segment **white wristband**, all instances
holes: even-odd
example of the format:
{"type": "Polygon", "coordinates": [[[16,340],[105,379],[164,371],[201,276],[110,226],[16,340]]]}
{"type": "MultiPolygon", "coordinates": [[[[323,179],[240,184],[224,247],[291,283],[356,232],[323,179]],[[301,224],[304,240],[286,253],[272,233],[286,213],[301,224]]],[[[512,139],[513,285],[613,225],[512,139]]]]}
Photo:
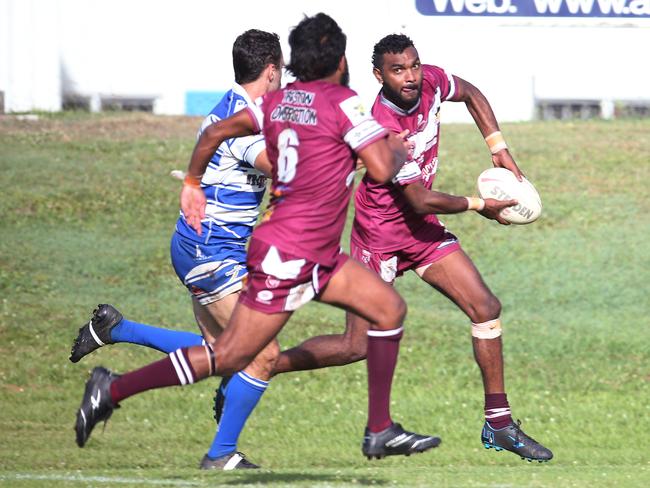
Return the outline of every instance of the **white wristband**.
{"type": "Polygon", "coordinates": [[[479,211],[483,210],[485,206],[485,202],[483,199],[475,197],[465,197],[467,201],[468,205],[468,210],[474,210],[479,211]]]}

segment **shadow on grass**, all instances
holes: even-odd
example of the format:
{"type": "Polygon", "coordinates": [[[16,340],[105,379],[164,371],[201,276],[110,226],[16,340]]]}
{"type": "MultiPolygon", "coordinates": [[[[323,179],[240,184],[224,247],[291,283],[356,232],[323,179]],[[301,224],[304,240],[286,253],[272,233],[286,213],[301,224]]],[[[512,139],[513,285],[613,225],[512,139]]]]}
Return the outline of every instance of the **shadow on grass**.
{"type": "Polygon", "coordinates": [[[336,474],[294,473],[263,472],[258,472],[254,473],[240,473],[236,478],[220,480],[220,484],[232,486],[237,485],[272,484],[276,484],[284,486],[290,483],[325,483],[329,482],[334,483],[342,483],[373,486],[379,486],[387,484],[387,480],[366,476],[368,475],[359,476],[340,474],[336,474]]]}

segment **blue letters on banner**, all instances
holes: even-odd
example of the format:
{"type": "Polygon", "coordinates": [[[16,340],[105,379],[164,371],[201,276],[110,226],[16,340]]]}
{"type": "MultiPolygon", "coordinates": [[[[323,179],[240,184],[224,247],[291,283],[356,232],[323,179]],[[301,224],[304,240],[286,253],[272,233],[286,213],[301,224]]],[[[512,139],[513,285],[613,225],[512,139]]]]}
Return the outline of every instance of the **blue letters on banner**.
{"type": "Polygon", "coordinates": [[[630,18],[650,18],[650,0],[416,0],[416,8],[420,14],[430,16],[486,16],[509,17],[597,17],[630,18]]]}

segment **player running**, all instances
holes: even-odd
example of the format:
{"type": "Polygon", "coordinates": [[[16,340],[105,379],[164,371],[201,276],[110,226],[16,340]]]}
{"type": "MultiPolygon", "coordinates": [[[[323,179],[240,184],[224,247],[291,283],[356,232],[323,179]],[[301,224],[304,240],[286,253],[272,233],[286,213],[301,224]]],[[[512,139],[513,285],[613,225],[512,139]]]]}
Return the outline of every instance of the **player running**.
{"type": "MultiPolygon", "coordinates": [[[[181,211],[171,242],[171,260],[178,277],[189,290],[196,319],[203,335],[154,327],[124,319],[119,311],[107,303],[97,307],[90,322],[82,327],[73,345],[70,360],[75,362],[105,344],[127,342],[147,346],[166,353],[214,340],[226,325],[238,298],[246,272],[246,245],[256,222],[266,186],[266,176],[271,174],[262,134],[224,141],[212,155],[201,180],[200,187],[207,200],[205,215],[201,223],[201,235],[189,224],[181,211]]],[[[280,87],[283,63],[279,37],[275,34],[252,29],[238,36],[233,45],[233,63],[235,83],[203,121],[199,135],[211,124],[246,108],[259,113],[254,100],[280,87]]],[[[244,369],[235,375],[229,383],[228,401],[224,403],[221,425],[200,465],[201,469],[241,469],[258,467],[236,450],[237,441],[246,421],[267,388],[277,353],[278,344],[274,341],[244,369]]],[[[83,436],[76,439],[82,448],[85,440],[83,436]]]]}
{"type": "Polygon", "coordinates": [[[500,312],[501,304],[484,282],[469,256],[462,250],[456,237],[445,229],[436,216],[473,210],[502,224],[508,224],[498,215],[502,209],[517,202],[461,197],[431,191],[438,167],[439,117],[440,105],[445,101],[464,102],[490,149],[494,166],[509,169],[519,177],[521,172],[510,154],[490,105],[481,92],[470,83],[435,66],[423,65],[411,40],[403,35],[390,35],[377,42],[373,54],[373,73],[383,87],[372,109],[373,116],[386,127],[396,132],[408,129],[412,150],[408,160],[395,178],[393,184],[381,184],[364,177],[356,196],[356,212],[351,241],[351,254],[377,273],[389,284],[406,270],[413,270],[426,282],[452,300],[471,319],[474,355],[482,373],[485,395],[485,424],[480,437],[486,448],[506,449],[530,460],[549,461],[552,457],[551,451],[526,435],[512,419],[504,384],[500,312]]]}
{"type": "MultiPolygon", "coordinates": [[[[491,150],[493,165],[511,170],[519,176],[521,172],[509,152],[489,103],[482,93],[470,83],[435,66],[422,64],[412,41],[405,35],[388,35],[375,45],[373,55],[373,71],[382,88],[372,108],[372,115],[382,124],[397,134],[408,129],[411,148],[408,159],[391,183],[379,183],[368,177],[363,178],[355,198],[356,211],[351,240],[351,255],[390,283],[409,269],[415,271],[420,278],[452,300],[470,318],[474,355],[482,374],[485,396],[485,422],[480,439],[486,448],[506,449],[528,460],[548,461],[553,457],[552,452],[524,433],[518,423],[513,422],[504,384],[500,312],[501,304],[484,282],[469,256],[462,250],[457,238],[437,219],[436,214],[450,214],[473,210],[485,217],[508,225],[499,215],[500,210],[517,202],[455,196],[431,190],[438,166],[439,114],[441,104],[446,101],[464,102],[491,150]]],[[[364,358],[366,322],[349,314],[345,336],[324,336],[313,338],[285,352],[276,365],[276,372],[311,369],[347,363],[364,358]]]]}
{"type": "Polygon", "coordinates": [[[188,223],[201,235],[206,199],[198,184],[210,158],[221,141],[236,136],[264,131],[268,154],[273,166],[273,197],[264,220],[253,232],[248,255],[248,287],[242,292],[225,331],[210,344],[179,349],[164,359],[120,377],[103,368],[96,368],[88,382],[77,417],[76,435],[85,442],[96,424],[108,418],[123,399],[152,388],[190,384],[212,375],[228,375],[245,367],[278,333],[296,309],[313,299],[343,308],[367,319],[368,419],[362,450],[365,456],[407,455],[436,447],[441,439],[408,432],[391,420],[389,404],[392,379],[397,359],[406,307],[402,299],[390,286],[340,251],[340,240],[354,177],[356,154],[364,161],[368,177],[380,182],[388,182],[395,176],[406,156],[401,140],[388,132],[363,110],[358,95],[347,87],[348,73],[345,52],[346,37],[335,22],[325,14],[305,18],[292,31],[289,38],[292,54],[291,70],[298,81],[264,97],[263,120],[250,107],[224,121],[209,125],[195,147],[181,195],[181,207],[188,223]]]}

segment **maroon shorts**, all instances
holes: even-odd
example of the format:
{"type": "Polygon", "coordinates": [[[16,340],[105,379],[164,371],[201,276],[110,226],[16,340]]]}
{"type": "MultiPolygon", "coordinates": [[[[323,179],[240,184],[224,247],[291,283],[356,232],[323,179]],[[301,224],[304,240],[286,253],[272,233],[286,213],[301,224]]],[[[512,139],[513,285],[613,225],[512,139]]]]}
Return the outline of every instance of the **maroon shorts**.
{"type": "Polygon", "coordinates": [[[250,308],[265,313],[275,313],[295,310],[319,295],[330,280],[339,270],[350,257],[340,252],[334,265],[330,267],[301,258],[284,252],[265,242],[252,238],[249,245],[247,261],[248,274],[245,287],[238,300],[250,308]]]}
{"type": "Polygon", "coordinates": [[[362,263],[368,268],[376,272],[385,282],[393,283],[396,277],[401,276],[405,271],[414,270],[420,277],[429,265],[461,248],[456,236],[446,230],[441,240],[434,242],[424,242],[413,239],[402,249],[394,251],[374,251],[363,243],[355,239],[351,239],[351,257],[362,263]]]}

